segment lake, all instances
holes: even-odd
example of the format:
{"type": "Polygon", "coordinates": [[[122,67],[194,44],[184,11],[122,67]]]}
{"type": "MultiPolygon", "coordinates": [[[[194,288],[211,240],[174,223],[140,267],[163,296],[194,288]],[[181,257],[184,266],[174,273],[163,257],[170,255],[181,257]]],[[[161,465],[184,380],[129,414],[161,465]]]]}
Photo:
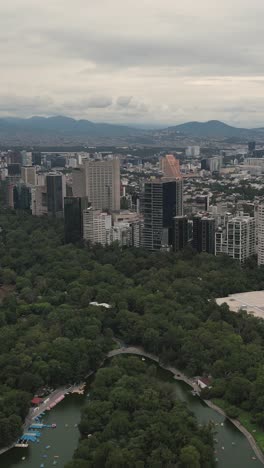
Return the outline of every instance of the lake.
{"type": "MultiPolygon", "coordinates": [[[[81,409],[87,399],[87,395],[92,378],[90,379],[87,386],[85,395],[69,395],[57,406],[45,415],[44,422],[48,424],[57,423],[57,429],[44,429],[39,443],[31,444],[28,449],[21,449],[15,448],[0,456],[0,464],[1,468],[37,468],[43,463],[45,468],[53,466],[53,462],[57,461],[57,467],[62,467],[71,460],[75,449],[76,449],[80,435],[76,424],[80,422],[81,409]],[[22,461],[22,457],[26,457],[26,460],[22,461]],[[44,448],[50,445],[49,449],[44,448]],[[48,457],[43,459],[43,455],[48,457]]],[[[190,410],[196,415],[198,422],[202,424],[213,420],[216,424],[215,429],[216,432],[215,437],[216,441],[215,446],[216,452],[215,457],[218,459],[217,466],[221,468],[263,468],[262,463],[258,460],[252,460],[254,453],[247,440],[240,431],[221,415],[208,407],[196,396],[192,395],[190,387],[184,383],[175,380],[170,372],[162,369],[157,364],[157,376],[161,381],[173,383],[175,391],[175,396],[179,399],[186,402],[190,410]]],[[[153,365],[153,361],[146,359],[146,363],[153,365]]]]}

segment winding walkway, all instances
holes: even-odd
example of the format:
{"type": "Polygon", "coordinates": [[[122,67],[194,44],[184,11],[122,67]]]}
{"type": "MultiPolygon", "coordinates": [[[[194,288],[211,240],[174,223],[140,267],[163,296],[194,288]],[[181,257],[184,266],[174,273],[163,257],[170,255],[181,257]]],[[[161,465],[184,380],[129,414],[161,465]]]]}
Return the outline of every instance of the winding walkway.
{"type": "MultiPolygon", "coordinates": [[[[174,367],[162,364],[157,356],[147,352],[141,347],[122,347],[114,350],[108,353],[108,358],[124,354],[132,354],[137,355],[148,358],[158,363],[160,367],[171,372],[176,380],[179,380],[184,382],[190,386],[196,391],[201,391],[197,385],[194,380],[189,378],[184,374],[174,367]]],[[[258,446],[256,442],[251,434],[238,420],[229,418],[226,415],[224,411],[209,400],[203,400],[207,406],[224,416],[230,421],[231,421],[236,428],[245,436],[258,459],[264,466],[264,455],[258,446]]]]}

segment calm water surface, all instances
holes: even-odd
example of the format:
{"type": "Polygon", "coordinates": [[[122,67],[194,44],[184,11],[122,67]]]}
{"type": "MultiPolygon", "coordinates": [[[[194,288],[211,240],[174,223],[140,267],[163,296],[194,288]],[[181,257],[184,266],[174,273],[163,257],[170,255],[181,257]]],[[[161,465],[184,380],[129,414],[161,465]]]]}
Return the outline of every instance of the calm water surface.
{"type": "MultiPolygon", "coordinates": [[[[28,449],[21,449],[15,448],[0,457],[0,468],[38,468],[43,463],[45,468],[53,466],[62,467],[71,460],[75,449],[76,449],[80,435],[76,424],[80,422],[81,409],[87,399],[86,395],[82,396],[78,395],[69,395],[57,406],[46,415],[44,422],[49,424],[56,423],[57,429],[44,429],[39,443],[31,444],[28,449]],[[57,461],[57,465],[53,465],[54,460],[57,461]],[[48,449],[44,448],[49,445],[52,446],[48,449]],[[26,457],[26,460],[22,461],[22,457],[26,457]],[[54,459],[54,455],[60,457],[54,459]],[[47,454],[47,458],[42,457],[47,454]]],[[[171,373],[158,367],[157,376],[160,380],[173,383],[175,390],[175,396],[181,400],[186,402],[188,406],[196,416],[199,423],[206,423],[212,420],[218,424],[215,428],[216,432],[215,437],[217,440],[215,447],[216,452],[215,456],[218,460],[217,466],[221,468],[264,468],[259,460],[252,460],[254,454],[246,438],[229,422],[225,418],[206,406],[199,398],[192,395],[189,387],[182,382],[178,382],[174,380],[171,373]],[[224,426],[219,425],[224,422],[224,426]]],[[[146,360],[146,362],[154,365],[152,361],[146,360]]],[[[89,383],[87,387],[87,393],[89,388],[89,383]]]]}

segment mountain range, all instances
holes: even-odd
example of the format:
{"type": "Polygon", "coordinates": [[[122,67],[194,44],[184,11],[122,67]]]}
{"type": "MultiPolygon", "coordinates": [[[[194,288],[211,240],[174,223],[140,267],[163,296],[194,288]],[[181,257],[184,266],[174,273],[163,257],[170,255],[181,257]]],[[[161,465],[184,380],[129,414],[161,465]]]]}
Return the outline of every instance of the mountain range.
{"type": "Polygon", "coordinates": [[[190,122],[157,130],[143,129],[120,125],[104,123],[95,123],[88,120],[78,120],[71,118],[62,116],[48,117],[36,117],[26,119],[18,118],[0,118],[0,137],[2,141],[12,141],[28,143],[33,142],[48,142],[48,140],[68,141],[93,142],[119,141],[131,143],[144,143],[148,144],[167,141],[173,142],[175,140],[192,138],[197,139],[204,139],[227,140],[244,141],[252,139],[256,139],[257,141],[264,140],[264,128],[247,129],[234,127],[217,120],[213,120],[206,122],[190,122]]]}

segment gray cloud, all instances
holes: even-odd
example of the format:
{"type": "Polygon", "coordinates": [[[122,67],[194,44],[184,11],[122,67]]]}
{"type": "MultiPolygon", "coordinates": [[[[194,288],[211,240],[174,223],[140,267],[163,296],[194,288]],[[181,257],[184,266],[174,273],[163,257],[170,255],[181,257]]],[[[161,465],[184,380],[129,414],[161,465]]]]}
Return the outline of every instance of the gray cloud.
{"type": "Polygon", "coordinates": [[[123,107],[128,107],[132,99],[132,96],[122,96],[118,97],[116,102],[118,106],[123,107]]]}
{"type": "Polygon", "coordinates": [[[264,4],[261,0],[223,0],[218,4],[209,0],[186,0],[181,6],[174,0],[101,0],[94,2],[77,0],[73,3],[68,0],[13,0],[0,5],[1,28],[0,35],[0,66],[1,114],[16,115],[67,113],[75,117],[109,121],[130,122],[133,117],[138,121],[173,123],[191,119],[203,120],[220,117],[230,123],[234,121],[254,125],[263,123],[264,111],[257,104],[261,99],[264,82],[264,45],[262,39],[264,4]]]}

